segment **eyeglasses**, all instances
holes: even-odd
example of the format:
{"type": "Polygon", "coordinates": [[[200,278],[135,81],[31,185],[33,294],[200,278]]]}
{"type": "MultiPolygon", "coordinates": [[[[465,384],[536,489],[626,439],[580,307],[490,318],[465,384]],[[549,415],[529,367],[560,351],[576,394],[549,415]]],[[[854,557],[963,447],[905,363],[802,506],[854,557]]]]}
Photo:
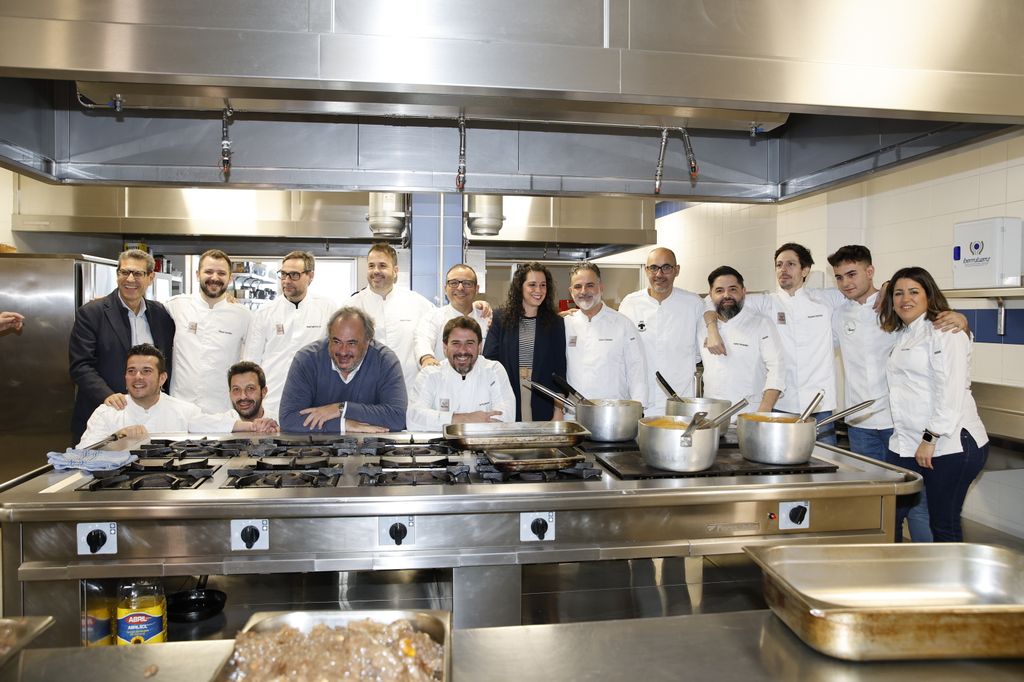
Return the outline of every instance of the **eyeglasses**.
{"type": "Polygon", "coordinates": [[[277,274],[278,274],[279,279],[287,279],[291,281],[297,281],[302,275],[310,272],[309,270],[299,271],[290,271],[279,270],[277,274]]]}
{"type": "Polygon", "coordinates": [[[150,271],[145,271],[123,268],[119,268],[115,271],[119,277],[126,279],[133,277],[136,279],[141,279],[148,275],[150,271]]]}
{"type": "Polygon", "coordinates": [[[454,289],[460,286],[464,288],[471,288],[477,286],[477,282],[473,280],[467,280],[451,279],[446,281],[446,286],[454,289]]]}
{"type": "Polygon", "coordinates": [[[665,264],[661,265],[649,265],[645,268],[647,272],[653,275],[657,274],[659,271],[663,274],[668,275],[672,273],[677,266],[673,264],[665,264]]]}

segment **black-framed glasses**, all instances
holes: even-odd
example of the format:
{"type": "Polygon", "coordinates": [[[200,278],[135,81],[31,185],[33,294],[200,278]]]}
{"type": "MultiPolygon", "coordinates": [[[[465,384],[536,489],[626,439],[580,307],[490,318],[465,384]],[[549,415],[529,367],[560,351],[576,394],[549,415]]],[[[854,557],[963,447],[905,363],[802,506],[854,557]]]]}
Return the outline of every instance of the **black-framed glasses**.
{"type": "Polygon", "coordinates": [[[464,288],[469,288],[476,287],[478,283],[474,280],[456,279],[450,279],[446,281],[446,286],[454,289],[460,286],[464,288]]]}
{"type": "Polygon", "coordinates": [[[287,279],[291,281],[297,281],[301,276],[310,272],[309,270],[297,271],[289,271],[279,270],[277,274],[278,274],[279,279],[287,279]]]}
{"type": "Polygon", "coordinates": [[[645,269],[649,273],[653,275],[659,272],[666,275],[671,274],[677,266],[673,264],[664,264],[660,265],[647,265],[645,269]]]}
{"type": "Polygon", "coordinates": [[[119,277],[126,279],[133,277],[136,279],[141,279],[150,274],[149,271],[144,271],[125,268],[117,268],[116,273],[119,277]]]}

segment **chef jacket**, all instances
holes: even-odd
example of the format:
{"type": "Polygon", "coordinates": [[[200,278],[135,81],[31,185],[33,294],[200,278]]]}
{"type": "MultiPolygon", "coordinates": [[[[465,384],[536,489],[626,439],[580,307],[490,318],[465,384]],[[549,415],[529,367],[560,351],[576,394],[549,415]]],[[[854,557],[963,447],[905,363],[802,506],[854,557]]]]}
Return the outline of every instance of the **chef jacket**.
{"type": "Polygon", "coordinates": [[[660,372],[680,396],[692,397],[695,393],[694,374],[699,355],[697,336],[699,330],[704,330],[703,316],[704,306],[699,295],[674,287],[669,296],[661,302],[651,296],[646,289],[630,293],[622,300],[619,311],[633,322],[639,333],[646,355],[648,395],[644,402],[652,408],[647,416],[665,414],[665,407],[668,395],[655,378],[655,371],[660,372]]]}
{"type": "MultiPolygon", "coordinates": [[[[234,408],[220,413],[204,413],[190,420],[188,430],[193,433],[232,433],[236,422],[245,421],[234,408]]],[[[264,408],[263,418],[268,418],[277,421],[277,413],[270,413],[264,408]]]]}
{"type": "Polygon", "coordinates": [[[719,330],[727,349],[727,355],[714,355],[703,346],[707,333],[706,327],[702,325],[698,338],[703,365],[704,397],[724,399],[734,404],[741,399],[748,399],[749,405],[743,412],[757,411],[765,390],[773,389],[785,392],[785,363],[780,339],[771,322],[761,314],[744,307],[736,316],[725,322],[719,319],[719,330]]]}
{"type": "Polygon", "coordinates": [[[202,413],[198,406],[160,392],[158,402],[147,410],[137,404],[128,394],[123,394],[127,401],[127,406],[121,410],[102,404],[94,411],[88,422],[78,448],[87,447],[103,440],[125,426],[144,425],[150,434],[160,433],[187,432],[191,421],[202,413]]]}
{"type": "Polygon", "coordinates": [[[273,413],[278,413],[285,382],[295,353],[304,346],[327,337],[327,324],[337,307],[333,300],[308,294],[297,306],[282,295],[267,304],[253,314],[243,350],[243,359],[255,362],[261,366],[266,376],[268,393],[263,402],[264,410],[273,413]]]}
{"type": "MultiPolygon", "coordinates": [[[[827,411],[836,409],[835,357],[832,321],[833,312],[845,299],[837,289],[810,289],[803,286],[792,295],[779,287],[774,293],[762,295],[748,295],[743,306],[765,315],[774,326],[780,337],[785,361],[785,392],[776,405],[777,410],[800,414],[819,390],[824,391],[824,397],[816,411],[827,411]]],[[[710,310],[714,308],[709,299],[710,310]]]]}
{"type": "Polygon", "coordinates": [[[175,322],[176,330],[174,339],[175,365],[170,386],[170,395],[195,404],[208,413],[220,412],[231,407],[227,376],[228,369],[241,358],[242,347],[251,321],[251,312],[243,306],[223,299],[211,308],[200,294],[196,293],[173,296],[165,305],[175,322]]]}
{"type": "Polygon", "coordinates": [[[413,291],[396,287],[384,298],[367,287],[350,297],[343,305],[359,307],[373,320],[375,327],[375,340],[391,349],[399,359],[407,389],[410,393],[419,368],[414,346],[417,327],[422,318],[433,315],[437,307],[421,295],[413,291]]]}
{"type": "Polygon", "coordinates": [[[514,423],[516,415],[516,402],[506,371],[500,363],[479,356],[472,370],[465,377],[451,367],[447,359],[438,366],[424,367],[417,376],[411,393],[407,415],[407,429],[417,431],[439,431],[446,425],[452,423],[453,414],[480,411],[501,411],[494,420],[514,423]]]}
{"type": "Polygon", "coordinates": [[[967,429],[980,447],[988,443],[988,437],[977,411],[977,407],[970,389],[970,371],[972,340],[967,333],[944,333],[937,330],[924,314],[896,334],[896,339],[886,365],[890,405],[895,429],[888,448],[903,457],[914,457],[925,430],[941,435],[935,443],[934,457],[963,452],[960,437],[961,429],[967,429]]]}
{"type": "MultiPolygon", "coordinates": [[[[443,339],[443,329],[449,320],[462,316],[462,313],[449,304],[439,308],[434,308],[431,314],[425,316],[420,320],[415,333],[414,350],[414,356],[418,365],[419,359],[427,355],[431,355],[440,362],[445,358],[443,339]]],[[[474,307],[468,316],[475,320],[481,326],[482,338],[479,346],[482,351],[489,324],[489,318],[483,317],[482,313],[474,307]]]]}
{"type": "Polygon", "coordinates": [[[880,327],[878,313],[873,308],[879,294],[875,292],[862,304],[848,299],[838,306],[833,317],[833,330],[841,350],[844,373],[844,387],[845,405],[849,407],[871,399],[876,401],[866,409],[845,418],[847,424],[858,428],[882,430],[892,428],[893,423],[889,405],[889,394],[885,366],[896,339],[895,334],[886,332],[880,327]]]}
{"type": "Polygon", "coordinates": [[[649,407],[650,396],[647,383],[647,371],[643,344],[637,329],[626,316],[603,304],[601,308],[591,319],[579,310],[565,317],[566,351],[568,382],[587,399],[629,399],[641,402],[645,408],[649,407]]]}

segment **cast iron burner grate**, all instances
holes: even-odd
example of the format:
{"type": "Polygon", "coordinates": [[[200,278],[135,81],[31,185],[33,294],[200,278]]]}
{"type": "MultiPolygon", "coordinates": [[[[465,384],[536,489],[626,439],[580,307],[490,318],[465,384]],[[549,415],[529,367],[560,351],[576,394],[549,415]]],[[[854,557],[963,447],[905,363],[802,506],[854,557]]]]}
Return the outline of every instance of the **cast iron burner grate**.
{"type": "Polygon", "coordinates": [[[257,460],[254,466],[255,470],[315,470],[330,467],[330,460],[328,455],[325,451],[318,449],[294,449],[288,451],[288,456],[265,457],[257,460]],[[296,454],[301,450],[305,454],[296,454]]]}
{"type": "Polygon", "coordinates": [[[336,486],[343,472],[343,468],[338,466],[301,470],[257,470],[253,467],[228,470],[228,481],[220,487],[224,489],[233,488],[238,489],[261,488],[313,488],[332,487],[336,486]]]}
{"type": "Polygon", "coordinates": [[[245,447],[240,440],[220,441],[203,439],[195,440],[172,441],[165,439],[154,439],[130,452],[142,458],[160,457],[197,458],[207,457],[224,458],[238,456],[245,447]]]}
{"type": "Polygon", "coordinates": [[[491,483],[538,482],[552,482],[576,480],[593,480],[600,479],[603,475],[602,470],[589,461],[578,462],[574,465],[566,468],[535,471],[508,472],[499,470],[485,458],[481,457],[477,462],[475,471],[484,480],[491,483]]]}
{"type": "Polygon", "coordinates": [[[470,469],[469,465],[452,463],[445,457],[427,462],[415,462],[415,466],[408,466],[409,461],[398,461],[382,458],[380,463],[365,464],[358,469],[359,486],[404,486],[470,483],[470,469]]]}
{"type": "Polygon", "coordinates": [[[169,471],[152,471],[125,467],[114,471],[104,472],[95,472],[93,480],[77,489],[81,491],[118,490],[167,490],[194,489],[211,477],[216,469],[196,469],[169,471]]]}
{"type": "Polygon", "coordinates": [[[837,465],[812,457],[806,464],[775,465],[751,462],[743,458],[739,451],[725,452],[719,451],[714,464],[706,470],[694,472],[676,472],[654,468],[646,464],[640,452],[636,451],[597,454],[596,458],[622,480],[629,480],[659,478],[686,478],[799,474],[812,473],[830,473],[839,470],[837,465]]]}

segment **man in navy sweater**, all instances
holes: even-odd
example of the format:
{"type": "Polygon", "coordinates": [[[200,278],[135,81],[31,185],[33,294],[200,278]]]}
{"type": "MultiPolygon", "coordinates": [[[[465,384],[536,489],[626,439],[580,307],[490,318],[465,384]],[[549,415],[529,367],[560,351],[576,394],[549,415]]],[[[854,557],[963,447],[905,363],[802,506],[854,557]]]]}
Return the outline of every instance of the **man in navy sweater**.
{"type": "Polygon", "coordinates": [[[281,429],[286,432],[369,433],[404,430],[406,425],[407,394],[400,362],[392,350],[374,341],[374,322],[358,307],[342,307],[329,319],[327,337],[303,347],[294,356],[284,388],[280,409],[281,429]]]}

